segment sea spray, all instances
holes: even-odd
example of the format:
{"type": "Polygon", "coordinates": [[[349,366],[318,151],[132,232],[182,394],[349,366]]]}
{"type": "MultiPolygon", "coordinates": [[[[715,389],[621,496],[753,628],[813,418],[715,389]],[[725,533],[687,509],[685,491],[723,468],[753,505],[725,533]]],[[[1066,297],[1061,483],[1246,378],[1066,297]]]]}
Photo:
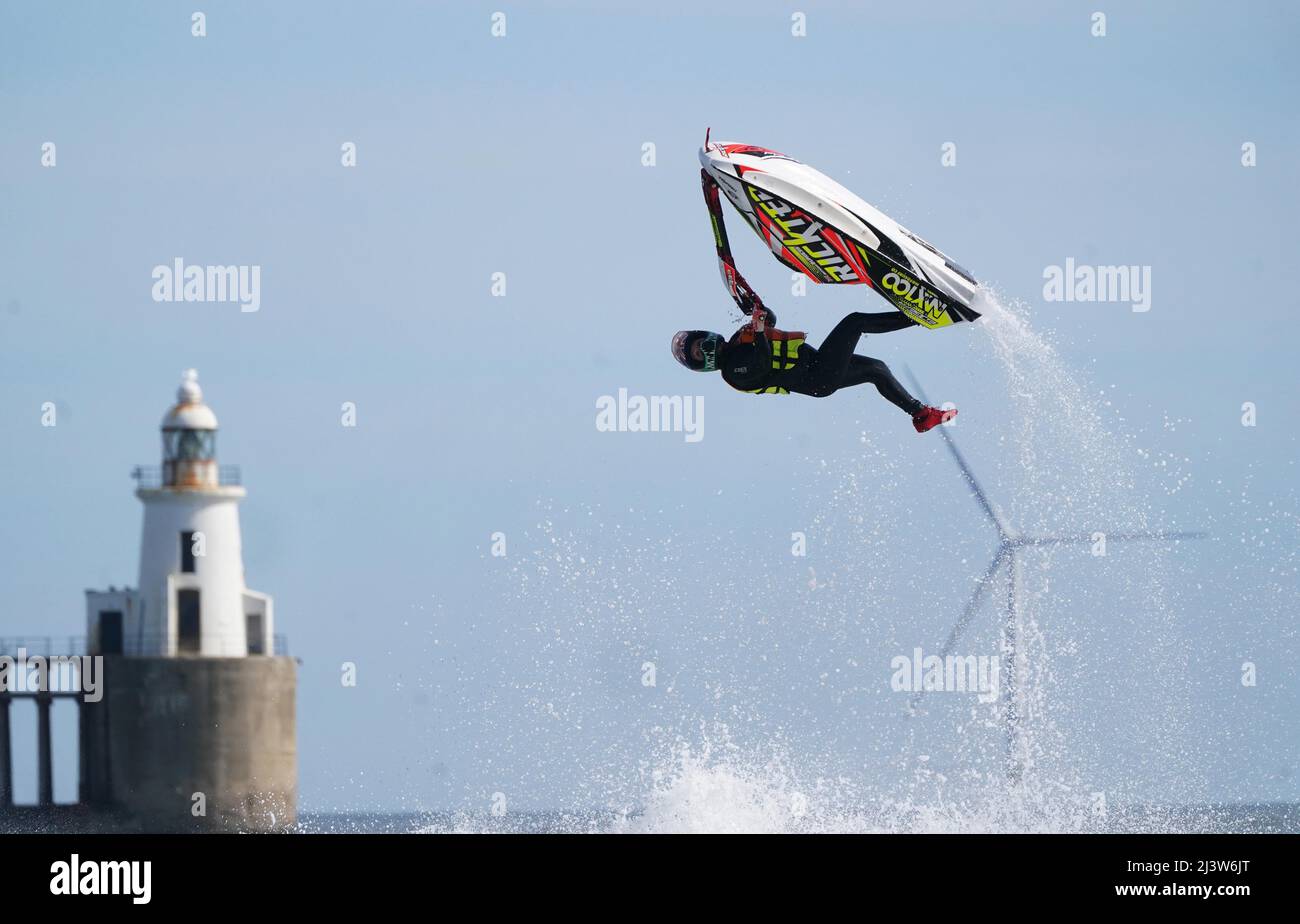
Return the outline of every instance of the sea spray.
{"type": "MultiPolygon", "coordinates": [[[[1168,600],[1171,558],[1177,545],[1161,542],[1106,543],[1106,535],[1157,530],[1166,525],[1153,511],[1150,490],[1140,476],[1140,452],[1121,412],[1078,374],[1049,337],[1031,327],[1029,306],[986,290],[981,300],[983,338],[973,338],[977,348],[987,347],[1001,372],[1009,404],[1007,440],[1015,462],[1009,501],[1009,521],[1025,536],[1081,535],[1096,540],[1093,544],[1045,546],[1024,555],[1020,634],[1024,700],[1025,758],[1031,766],[1065,747],[1057,723],[1057,704],[1085,693],[1079,678],[1060,677],[1052,669],[1053,646],[1041,616],[1050,610],[1068,638],[1073,623],[1093,615],[1104,618],[1116,597],[1141,600],[1141,617],[1133,621],[1128,639],[1115,639],[1112,646],[1159,652],[1162,662],[1185,667],[1187,652],[1177,629],[1177,614],[1168,600]],[[1055,573],[1097,563],[1096,550],[1127,564],[1076,589],[1063,609],[1053,589],[1055,573]],[[1127,585],[1116,595],[1112,582],[1127,585]]],[[[1145,724],[1156,728],[1148,743],[1159,749],[1164,733],[1186,722],[1169,696],[1141,700],[1145,724]]],[[[1055,774],[1073,770],[1074,785],[1081,784],[1078,764],[1057,760],[1055,774]]],[[[1126,672],[1116,663],[1114,675],[1122,680],[1126,672]]],[[[1115,787],[1114,779],[1107,786],[1093,785],[1100,792],[1115,787]]]]}
{"type": "MultiPolygon", "coordinates": [[[[1140,669],[1144,656],[1177,666],[1187,663],[1168,577],[1175,550],[1153,544],[1116,544],[1104,559],[1079,546],[1024,550],[1020,626],[1025,776],[1015,784],[1006,778],[1006,733],[999,706],[955,693],[912,700],[889,689],[891,657],[941,643],[996,546],[996,535],[965,490],[936,432],[907,442],[880,423],[889,408],[864,401],[873,416],[855,439],[852,429],[822,431],[806,464],[784,468],[773,483],[800,500],[795,521],[816,553],[803,561],[728,522],[726,511],[754,501],[749,490],[719,488],[706,505],[657,488],[652,506],[538,505],[535,524],[512,535],[512,557],[502,565],[503,598],[472,620],[474,651],[442,650],[447,676],[436,690],[439,740],[474,743],[464,789],[467,808],[450,830],[514,830],[540,808],[584,831],[591,811],[606,813],[612,830],[883,831],[1162,830],[1160,818],[1124,807],[1153,793],[1187,802],[1186,719],[1180,699],[1140,669]],[[498,793],[512,808],[484,824],[481,811],[498,793]],[[1105,724],[1118,709],[1129,719],[1124,735],[1105,724]]],[[[1010,524],[1024,535],[1165,527],[1139,470],[1145,462],[1115,406],[1073,371],[1061,351],[1030,326],[1026,306],[990,300],[983,321],[962,332],[981,380],[958,392],[964,411],[953,431],[1010,524]]],[[[967,628],[959,654],[996,654],[1005,592],[996,588],[967,628]]],[[[847,400],[831,411],[853,413],[847,400]]]]}

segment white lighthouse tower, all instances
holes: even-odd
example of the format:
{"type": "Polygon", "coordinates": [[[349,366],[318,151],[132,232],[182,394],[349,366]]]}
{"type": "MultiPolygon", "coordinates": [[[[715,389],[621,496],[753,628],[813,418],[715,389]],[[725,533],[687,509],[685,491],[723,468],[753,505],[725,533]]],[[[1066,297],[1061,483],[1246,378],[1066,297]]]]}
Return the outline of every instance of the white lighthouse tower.
{"type": "Polygon", "coordinates": [[[274,651],[272,598],[245,587],[238,505],[245,495],[237,468],[217,465],[217,417],[204,402],[195,371],[185,371],[175,402],[162,418],[162,465],[136,469],[137,495],[144,505],[138,588],[87,591],[87,653],[104,656],[101,698],[82,702],[81,745],[83,800],[93,806],[110,808],[131,830],[178,830],[270,831],[293,826],[296,815],[296,661],[274,651]]]}
{"type": "Polygon", "coordinates": [[[159,469],[137,468],[137,494],[144,506],[138,585],[135,591],[88,592],[88,627],[93,650],[110,655],[227,657],[271,654],[273,649],[273,610],[271,597],[248,589],[244,582],[238,503],[246,496],[236,468],[218,466],[216,454],[217,417],[204,402],[194,369],[185,371],[175,402],[162,419],[162,464],[159,469]]]}

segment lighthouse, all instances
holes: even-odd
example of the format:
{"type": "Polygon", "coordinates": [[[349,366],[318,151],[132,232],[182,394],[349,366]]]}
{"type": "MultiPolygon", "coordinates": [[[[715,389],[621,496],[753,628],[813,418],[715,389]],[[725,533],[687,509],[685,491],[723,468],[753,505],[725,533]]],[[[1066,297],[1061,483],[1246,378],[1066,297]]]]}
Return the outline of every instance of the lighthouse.
{"type": "MultiPolygon", "coordinates": [[[[238,507],[245,496],[238,469],[217,464],[218,418],[204,400],[195,369],[185,371],[175,401],[161,420],[162,460],[159,468],[136,468],[137,494],[144,507],[137,600],[123,614],[121,653],[143,655],[233,657],[271,653],[274,634],[272,599],[245,586],[238,507]]],[[[117,626],[93,626],[96,607],[91,605],[92,634],[116,642],[117,626]]]]}
{"type": "Polygon", "coordinates": [[[296,811],[296,662],[276,650],[272,598],[246,587],[238,506],[246,497],[238,468],[217,463],[218,417],[205,402],[196,370],[187,370],[161,422],[161,465],[136,467],[133,474],[143,510],[137,587],[86,592],[88,652],[104,658],[102,700],[82,703],[81,739],[83,800],[112,810],[140,830],[281,830],[294,823],[296,811]]]}

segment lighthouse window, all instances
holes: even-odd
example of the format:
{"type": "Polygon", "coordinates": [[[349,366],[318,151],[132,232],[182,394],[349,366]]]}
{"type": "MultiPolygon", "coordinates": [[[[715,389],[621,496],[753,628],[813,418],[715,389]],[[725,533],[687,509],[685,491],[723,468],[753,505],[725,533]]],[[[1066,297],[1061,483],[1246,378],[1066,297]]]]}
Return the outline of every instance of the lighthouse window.
{"type": "Polygon", "coordinates": [[[209,430],[180,430],[178,434],[178,440],[176,446],[176,453],[173,458],[181,460],[207,460],[215,457],[215,431],[209,430]]]}
{"type": "Polygon", "coordinates": [[[263,632],[262,613],[250,612],[246,614],[247,650],[249,655],[261,655],[266,653],[263,638],[263,632]]]}
{"type": "Polygon", "coordinates": [[[181,547],[181,573],[195,573],[194,532],[182,532],[180,535],[181,547]]]}

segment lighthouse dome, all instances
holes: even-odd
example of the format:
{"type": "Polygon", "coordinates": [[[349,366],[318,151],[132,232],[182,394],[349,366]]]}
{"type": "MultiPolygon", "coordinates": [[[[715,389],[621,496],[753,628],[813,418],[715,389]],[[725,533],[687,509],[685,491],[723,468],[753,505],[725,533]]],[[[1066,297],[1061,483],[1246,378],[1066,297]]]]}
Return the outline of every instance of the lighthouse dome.
{"type": "Polygon", "coordinates": [[[202,400],[202,391],[198,383],[197,370],[189,369],[184,372],[182,381],[177,391],[177,404],[168,410],[162,421],[161,427],[165,430],[214,430],[218,428],[217,416],[202,400]]]}

